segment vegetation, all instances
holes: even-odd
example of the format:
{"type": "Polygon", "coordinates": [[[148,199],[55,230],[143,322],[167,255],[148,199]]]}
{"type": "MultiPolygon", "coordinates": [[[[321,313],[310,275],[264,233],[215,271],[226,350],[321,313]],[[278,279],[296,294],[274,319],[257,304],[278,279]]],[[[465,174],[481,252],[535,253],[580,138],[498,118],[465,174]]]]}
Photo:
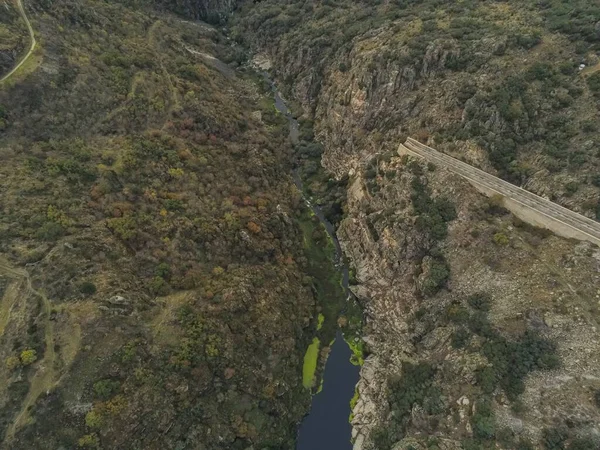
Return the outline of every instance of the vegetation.
{"type": "MultiPolygon", "coordinates": [[[[207,449],[292,448],[296,424],[309,408],[310,396],[302,384],[303,358],[322,312],[320,338],[332,339],[345,298],[334,264],[333,246],[317,220],[312,218],[290,176],[294,162],[285,119],[275,113],[270,93],[251,71],[221,72],[214,61],[192,53],[187,48],[236,64],[244,58],[217,30],[148,10],[133,2],[59,1],[36,3],[34,23],[47,70],[34,70],[0,91],[2,204],[0,218],[0,255],[16,267],[28,265],[33,285],[47,296],[52,308],[45,312],[36,296],[24,303],[22,326],[8,326],[0,352],[10,388],[2,393],[2,436],[24,407],[23,420],[12,448],[163,448],[201,442],[207,449]],[[72,413],[65,405],[74,396],[94,409],[72,413]],[[25,403],[34,381],[44,395],[34,396],[32,405],[25,403]],[[53,339],[53,355],[47,355],[46,339],[53,339]],[[56,363],[44,365],[51,356],[56,363]]],[[[360,317],[353,313],[345,329],[354,337],[361,328],[360,317]]],[[[335,222],[341,213],[341,188],[328,213],[335,222]]],[[[327,177],[322,184],[307,183],[313,194],[329,189],[327,177]]],[[[301,142],[313,146],[308,130],[301,142]]]]}
{"type": "Polygon", "coordinates": [[[375,447],[382,450],[390,449],[392,445],[403,437],[410,418],[410,414],[414,405],[425,406],[432,412],[440,412],[441,405],[439,398],[439,391],[433,384],[436,369],[430,363],[422,363],[414,364],[406,362],[402,367],[402,374],[397,378],[389,381],[390,391],[389,402],[394,422],[384,429],[376,430],[374,440],[375,447]]]}
{"type": "MultiPolygon", "coordinates": [[[[339,0],[333,4],[315,4],[306,1],[280,2],[264,0],[258,5],[244,3],[233,19],[235,39],[276,57],[275,65],[283,81],[297,84],[304,97],[300,99],[311,113],[324,105],[331,109],[335,103],[336,115],[323,116],[323,127],[332,144],[350,153],[375,146],[397,145],[407,135],[433,140],[438,147],[452,151],[477,143],[499,175],[515,183],[525,182],[537,169],[547,169],[552,173],[567,172],[585,184],[588,170],[580,171],[584,162],[596,172],[600,163],[594,144],[600,141],[600,130],[587,127],[588,145],[577,135],[580,124],[598,120],[597,111],[598,72],[581,73],[576,69],[582,61],[594,67],[600,43],[597,30],[598,6],[582,0],[566,3],[560,0],[508,2],[501,3],[472,1],[445,4],[436,0],[384,2],[339,0]],[[351,117],[361,98],[369,99],[357,121],[348,129],[352,135],[337,136],[333,130],[345,121],[334,117],[351,117]],[[293,55],[306,55],[300,64],[293,55]],[[541,156],[534,163],[532,155],[541,156]]],[[[372,169],[366,176],[375,177],[372,169]]]]}
{"type": "Polygon", "coordinates": [[[315,337],[305,353],[302,374],[303,386],[308,389],[312,388],[315,384],[315,374],[319,355],[320,345],[320,340],[315,337]]]}
{"type": "Polygon", "coordinates": [[[557,368],[560,362],[556,354],[556,347],[554,343],[540,336],[532,330],[528,330],[516,340],[508,339],[498,332],[489,321],[487,314],[491,307],[491,298],[486,293],[477,293],[467,297],[467,303],[475,312],[471,312],[459,303],[452,304],[447,310],[447,318],[458,326],[452,338],[452,345],[456,348],[467,348],[472,335],[477,335],[481,341],[480,346],[470,351],[480,351],[490,364],[480,367],[476,372],[476,382],[483,395],[475,408],[475,413],[471,418],[474,441],[469,445],[478,445],[483,442],[502,438],[502,434],[496,437],[496,432],[490,398],[500,387],[511,401],[517,401],[518,396],[524,392],[524,381],[528,374],[536,370],[544,370],[557,368]]]}
{"type": "Polygon", "coordinates": [[[37,354],[35,350],[31,349],[26,349],[22,351],[20,355],[20,359],[21,363],[25,366],[29,365],[33,363],[37,360],[37,354]]]}
{"type": "Polygon", "coordinates": [[[421,292],[426,296],[432,296],[445,286],[450,274],[450,269],[437,244],[447,236],[447,224],[456,218],[456,211],[454,206],[445,196],[433,199],[428,188],[421,180],[421,176],[424,172],[421,166],[413,161],[409,166],[414,176],[411,183],[411,201],[417,218],[415,224],[417,229],[426,235],[429,241],[424,250],[429,259],[429,264],[425,272],[426,276],[420,286],[421,292]]]}

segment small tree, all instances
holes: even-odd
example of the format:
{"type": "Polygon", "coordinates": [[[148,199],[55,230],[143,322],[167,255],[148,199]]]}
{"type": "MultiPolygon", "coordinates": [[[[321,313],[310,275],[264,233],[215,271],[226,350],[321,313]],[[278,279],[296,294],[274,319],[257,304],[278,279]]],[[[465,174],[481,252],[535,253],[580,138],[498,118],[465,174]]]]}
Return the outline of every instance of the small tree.
{"type": "Polygon", "coordinates": [[[11,356],[6,359],[5,363],[8,370],[11,371],[17,368],[21,363],[20,359],[16,356],[11,356]]]}
{"type": "Polygon", "coordinates": [[[505,246],[508,245],[509,241],[508,237],[504,234],[499,232],[494,235],[493,238],[494,243],[501,246],[505,246]]]}
{"type": "Polygon", "coordinates": [[[29,365],[36,361],[37,359],[37,354],[35,350],[31,349],[26,349],[21,352],[20,357],[21,363],[25,366],[29,365]]]}
{"type": "Polygon", "coordinates": [[[79,287],[80,292],[85,295],[92,295],[96,293],[97,289],[95,285],[91,282],[87,281],[82,283],[79,287]]]}
{"type": "Polygon", "coordinates": [[[82,436],[78,441],[78,446],[82,448],[97,448],[99,444],[99,442],[98,438],[96,434],[89,434],[82,436]]]}

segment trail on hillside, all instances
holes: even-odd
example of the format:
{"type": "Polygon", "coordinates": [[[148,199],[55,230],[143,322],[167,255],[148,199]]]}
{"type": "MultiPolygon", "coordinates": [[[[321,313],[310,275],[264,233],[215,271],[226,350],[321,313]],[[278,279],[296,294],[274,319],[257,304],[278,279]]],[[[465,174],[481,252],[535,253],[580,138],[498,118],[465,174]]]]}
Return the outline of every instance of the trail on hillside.
{"type": "Polygon", "coordinates": [[[4,82],[14,74],[28,59],[32,54],[35,49],[37,43],[36,42],[33,29],[29,20],[27,16],[21,0],[16,0],[20,15],[21,15],[28,29],[31,41],[31,45],[29,51],[15,67],[6,75],[1,79],[0,78],[0,83],[4,82]]]}
{"type": "MultiPolygon", "coordinates": [[[[7,430],[5,441],[10,441],[18,430],[27,422],[30,408],[42,393],[52,388],[55,378],[55,368],[56,354],[54,348],[54,326],[50,319],[51,305],[45,294],[33,288],[30,276],[26,270],[13,267],[6,261],[0,258],[0,274],[16,279],[19,284],[20,288],[26,292],[17,298],[26,299],[31,296],[38,297],[42,303],[42,310],[41,312],[43,319],[45,347],[43,358],[38,364],[37,371],[31,379],[29,390],[25,399],[22,404],[19,412],[7,430]]],[[[13,293],[16,298],[17,293],[13,293]]],[[[10,318],[6,317],[6,322],[10,318]]]]}

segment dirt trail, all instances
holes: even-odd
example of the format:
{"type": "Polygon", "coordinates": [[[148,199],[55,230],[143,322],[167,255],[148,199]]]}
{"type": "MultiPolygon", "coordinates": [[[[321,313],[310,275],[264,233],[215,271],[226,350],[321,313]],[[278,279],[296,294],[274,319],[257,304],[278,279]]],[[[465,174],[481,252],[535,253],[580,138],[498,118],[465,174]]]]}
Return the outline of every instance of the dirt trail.
{"type": "MultiPolygon", "coordinates": [[[[26,423],[29,416],[29,409],[43,392],[50,390],[54,385],[57,378],[55,371],[56,354],[54,348],[54,324],[50,319],[51,305],[45,294],[33,288],[30,276],[26,270],[14,267],[5,260],[0,258],[0,274],[14,278],[18,291],[8,291],[8,300],[26,299],[31,296],[38,297],[42,303],[42,316],[44,320],[45,340],[45,347],[43,359],[37,363],[37,370],[32,378],[29,390],[19,412],[7,430],[5,442],[10,441],[18,430],[26,423]]],[[[5,324],[8,323],[11,305],[8,310],[5,324]]],[[[6,294],[3,299],[2,310],[8,307],[3,303],[7,298],[6,294]]]]}
{"type": "Polygon", "coordinates": [[[0,80],[0,84],[6,80],[12,76],[28,59],[32,54],[35,49],[37,43],[35,38],[33,29],[22,4],[22,0],[16,0],[20,15],[21,15],[28,29],[31,41],[31,45],[28,53],[24,57],[10,72],[1,79],[0,80]]]}

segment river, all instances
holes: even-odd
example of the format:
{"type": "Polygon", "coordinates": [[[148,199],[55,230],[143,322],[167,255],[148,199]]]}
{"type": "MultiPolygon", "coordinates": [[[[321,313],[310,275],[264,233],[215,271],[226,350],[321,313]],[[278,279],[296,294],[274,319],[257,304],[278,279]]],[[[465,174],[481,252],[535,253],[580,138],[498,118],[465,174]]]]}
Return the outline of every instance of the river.
{"type": "MultiPolygon", "coordinates": [[[[311,409],[302,422],[298,431],[296,450],[351,450],[353,446],[351,442],[351,426],[349,422],[349,417],[351,413],[350,402],[354,394],[356,384],[359,380],[360,367],[353,365],[350,361],[352,352],[343,337],[339,329],[331,349],[324,369],[322,390],[313,397],[311,409]]],[[[323,225],[335,246],[335,265],[341,274],[342,284],[346,297],[349,298],[353,295],[349,289],[349,269],[344,260],[341,247],[335,233],[334,227],[326,218],[322,210],[309,199],[304,197],[306,203],[323,225]]],[[[274,97],[276,109],[286,117],[289,123],[290,139],[294,145],[298,143],[299,135],[299,124],[291,113],[273,81],[269,78],[268,73],[262,73],[271,86],[274,97]]],[[[302,181],[298,173],[294,172],[293,176],[295,184],[302,194],[305,194],[302,181]]]]}

